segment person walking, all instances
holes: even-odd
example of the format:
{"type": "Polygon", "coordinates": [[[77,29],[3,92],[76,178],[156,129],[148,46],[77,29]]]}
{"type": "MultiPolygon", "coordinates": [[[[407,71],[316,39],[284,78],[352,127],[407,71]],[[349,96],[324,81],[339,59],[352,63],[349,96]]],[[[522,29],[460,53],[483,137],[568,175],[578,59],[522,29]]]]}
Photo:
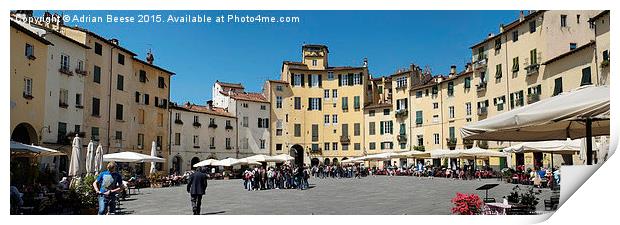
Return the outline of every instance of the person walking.
{"type": "Polygon", "coordinates": [[[93,187],[98,195],[98,200],[99,206],[98,215],[104,215],[108,213],[114,214],[116,209],[116,193],[120,192],[123,188],[122,177],[119,173],[116,172],[116,165],[113,161],[107,164],[107,170],[99,174],[96,179],[93,183],[93,187]]]}
{"type": "Polygon", "coordinates": [[[205,169],[202,167],[198,167],[195,172],[189,178],[187,186],[187,192],[190,194],[193,213],[193,215],[200,215],[201,206],[202,198],[206,191],[207,185],[207,177],[205,173],[205,169]]]}

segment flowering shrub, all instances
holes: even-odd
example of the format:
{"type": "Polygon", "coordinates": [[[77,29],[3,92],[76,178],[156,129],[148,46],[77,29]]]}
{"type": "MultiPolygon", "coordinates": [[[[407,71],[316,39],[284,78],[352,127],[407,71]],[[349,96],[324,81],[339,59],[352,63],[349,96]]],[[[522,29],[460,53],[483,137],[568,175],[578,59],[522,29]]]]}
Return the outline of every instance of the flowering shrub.
{"type": "Polygon", "coordinates": [[[483,204],[479,196],[474,194],[465,194],[456,192],[456,197],[451,200],[455,205],[451,210],[453,214],[464,215],[477,215],[481,213],[481,209],[483,204]]]}

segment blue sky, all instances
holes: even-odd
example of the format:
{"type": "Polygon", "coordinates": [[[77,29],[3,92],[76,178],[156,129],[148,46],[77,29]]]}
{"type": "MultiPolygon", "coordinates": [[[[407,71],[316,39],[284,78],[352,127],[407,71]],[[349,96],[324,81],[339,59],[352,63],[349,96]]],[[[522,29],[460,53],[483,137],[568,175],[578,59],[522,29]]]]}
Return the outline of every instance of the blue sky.
{"type": "Polygon", "coordinates": [[[507,24],[518,17],[519,11],[188,11],[57,11],[67,15],[98,15],[137,16],[141,14],[161,14],[165,19],[168,15],[205,14],[215,17],[222,14],[280,16],[299,16],[301,23],[277,24],[238,24],[226,23],[218,24],[130,23],[126,24],[112,23],[68,23],[86,28],[108,38],[117,38],[122,46],[137,53],[139,58],[144,59],[147,49],[151,48],[155,56],[155,64],[175,72],[171,87],[171,100],[178,102],[189,101],[203,105],[211,96],[211,86],[217,79],[229,82],[242,82],[248,91],[260,91],[265,79],[279,79],[282,61],[300,61],[302,43],[327,44],[330,50],[330,66],[361,65],[363,58],[368,57],[370,71],[375,77],[390,74],[413,63],[422,67],[429,66],[434,74],[446,74],[453,63],[460,71],[471,56],[469,47],[485,38],[488,33],[497,33],[499,24],[507,24]]]}

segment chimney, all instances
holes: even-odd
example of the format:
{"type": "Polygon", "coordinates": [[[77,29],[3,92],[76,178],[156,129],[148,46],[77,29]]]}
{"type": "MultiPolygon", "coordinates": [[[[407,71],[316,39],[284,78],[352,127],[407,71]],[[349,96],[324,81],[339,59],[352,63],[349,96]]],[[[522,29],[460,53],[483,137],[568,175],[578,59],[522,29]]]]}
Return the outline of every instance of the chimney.
{"type": "Polygon", "coordinates": [[[365,58],[363,60],[363,67],[366,67],[364,68],[368,67],[368,60],[369,59],[365,58]]]}
{"type": "Polygon", "coordinates": [[[504,24],[500,24],[499,27],[499,33],[502,33],[504,30],[504,24]]]}
{"type": "Polygon", "coordinates": [[[188,100],[185,104],[186,107],[190,107],[190,105],[191,105],[189,101],[188,100]]]}
{"type": "Polygon", "coordinates": [[[495,35],[493,33],[489,33],[487,39],[491,38],[495,35]]]}
{"type": "Polygon", "coordinates": [[[451,65],[450,70],[450,75],[453,76],[451,75],[456,75],[456,65],[451,65]]]}
{"type": "Polygon", "coordinates": [[[110,39],[109,41],[116,45],[119,45],[118,39],[112,38],[114,39],[110,39]]]}
{"type": "Polygon", "coordinates": [[[213,110],[213,102],[214,101],[210,100],[208,101],[207,102],[208,108],[209,110],[213,110]]]}
{"type": "Polygon", "coordinates": [[[147,53],[146,60],[149,64],[153,64],[154,59],[154,55],[152,53],[150,48],[147,53]]]}
{"type": "Polygon", "coordinates": [[[521,10],[519,16],[519,22],[522,22],[524,20],[525,14],[524,16],[524,12],[525,11],[521,10]]]}

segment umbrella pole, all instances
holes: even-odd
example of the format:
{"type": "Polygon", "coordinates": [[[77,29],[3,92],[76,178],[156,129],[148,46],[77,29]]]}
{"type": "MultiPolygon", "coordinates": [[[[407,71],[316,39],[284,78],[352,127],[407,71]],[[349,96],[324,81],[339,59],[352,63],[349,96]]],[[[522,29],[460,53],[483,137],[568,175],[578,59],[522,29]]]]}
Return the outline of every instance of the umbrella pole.
{"type": "Polygon", "coordinates": [[[553,157],[553,153],[550,153],[551,157],[551,168],[555,167],[554,166],[553,157]]]}
{"type": "Polygon", "coordinates": [[[593,153],[592,148],[592,120],[591,118],[587,118],[586,121],[586,146],[586,164],[588,165],[592,165],[592,157],[593,153]]]}

